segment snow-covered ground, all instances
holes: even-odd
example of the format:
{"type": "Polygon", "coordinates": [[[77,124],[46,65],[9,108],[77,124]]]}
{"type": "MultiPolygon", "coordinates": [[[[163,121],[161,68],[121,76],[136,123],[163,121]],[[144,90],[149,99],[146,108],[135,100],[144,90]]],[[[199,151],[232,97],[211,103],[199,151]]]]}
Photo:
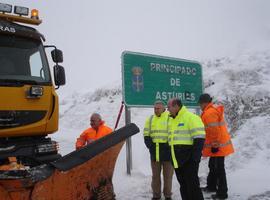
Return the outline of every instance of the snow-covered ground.
{"type": "MultiPolygon", "coordinates": [[[[236,153],[226,159],[226,166],[229,190],[229,200],[270,200],[270,136],[270,75],[270,51],[263,52],[249,53],[233,58],[224,58],[202,61],[204,78],[205,91],[214,96],[216,101],[222,102],[225,106],[226,112],[226,118],[233,137],[233,141],[236,153]]],[[[120,81],[93,92],[78,92],[60,97],[60,129],[58,133],[53,136],[60,144],[62,154],[66,154],[73,150],[76,137],[85,129],[89,126],[89,115],[94,112],[100,113],[109,126],[114,127],[117,115],[121,104],[122,98],[120,81]]],[[[133,168],[131,176],[126,175],[126,147],[124,146],[121,152],[116,165],[113,181],[118,200],[142,200],[151,198],[151,174],[149,154],[143,142],[142,132],[145,119],[153,112],[152,109],[134,108],[130,110],[132,114],[131,121],[137,124],[142,129],[140,133],[132,137],[133,168]]],[[[202,184],[205,184],[207,172],[207,159],[203,159],[201,163],[199,174],[202,184]]],[[[179,184],[174,176],[173,185],[173,199],[181,199],[179,192],[179,184]]],[[[123,114],[119,126],[124,126],[124,112],[123,114]]],[[[89,91],[93,91],[92,87],[89,91]]]]}

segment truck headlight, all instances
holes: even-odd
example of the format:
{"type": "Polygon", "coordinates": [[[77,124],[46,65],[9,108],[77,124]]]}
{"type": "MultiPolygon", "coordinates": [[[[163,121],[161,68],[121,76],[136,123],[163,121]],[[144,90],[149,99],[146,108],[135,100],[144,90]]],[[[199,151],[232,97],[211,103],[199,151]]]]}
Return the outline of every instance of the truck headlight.
{"type": "Polygon", "coordinates": [[[29,97],[33,97],[33,98],[37,97],[41,97],[43,94],[43,87],[41,86],[31,86],[29,90],[29,95],[28,93],[29,97]]]}
{"type": "Polygon", "coordinates": [[[0,3],[0,12],[7,13],[11,13],[12,11],[12,5],[8,4],[6,4],[0,3]]]}
{"type": "Polygon", "coordinates": [[[45,153],[49,153],[58,152],[59,148],[59,144],[57,142],[53,141],[51,143],[41,144],[37,146],[37,153],[41,154],[45,153]]]}
{"type": "Polygon", "coordinates": [[[29,9],[27,7],[15,6],[14,8],[14,12],[15,14],[28,16],[29,12],[29,9]]]}

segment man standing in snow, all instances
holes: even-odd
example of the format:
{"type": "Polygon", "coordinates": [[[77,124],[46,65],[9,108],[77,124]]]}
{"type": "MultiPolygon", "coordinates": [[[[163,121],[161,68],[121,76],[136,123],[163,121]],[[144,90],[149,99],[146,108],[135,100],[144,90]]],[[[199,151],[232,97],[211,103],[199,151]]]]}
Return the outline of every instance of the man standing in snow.
{"type": "Polygon", "coordinates": [[[171,148],[172,161],[175,169],[175,173],[178,181],[180,185],[180,191],[182,200],[204,200],[203,195],[200,186],[198,175],[199,164],[201,158],[201,154],[203,147],[205,135],[204,126],[202,121],[199,116],[196,115],[191,112],[189,112],[185,106],[183,106],[180,99],[175,98],[169,100],[168,105],[168,109],[170,113],[169,128],[169,144],[171,148]]]}
{"type": "Polygon", "coordinates": [[[207,186],[202,191],[209,192],[215,192],[217,193],[211,196],[215,199],[227,199],[228,197],[227,190],[228,192],[225,168],[224,163],[225,157],[234,152],[233,146],[231,141],[230,134],[228,133],[226,124],[224,118],[224,107],[221,105],[215,105],[212,103],[212,99],[209,94],[205,93],[199,97],[199,102],[202,112],[201,118],[205,126],[206,138],[203,150],[203,156],[210,157],[208,165],[209,167],[209,173],[207,179],[207,186]]]}
{"type": "Polygon", "coordinates": [[[88,144],[98,139],[111,133],[112,131],[112,129],[105,125],[104,122],[101,117],[100,114],[96,113],[95,113],[91,115],[90,119],[90,123],[91,127],[85,130],[76,141],[76,149],[79,149],[88,144]]]}
{"type": "Polygon", "coordinates": [[[151,186],[152,186],[153,196],[152,200],[161,200],[161,170],[163,169],[164,186],[163,191],[166,200],[171,200],[171,196],[173,169],[171,162],[171,158],[170,149],[168,145],[168,123],[169,113],[165,111],[165,107],[162,101],[156,101],[154,105],[154,115],[152,115],[147,119],[145,123],[144,134],[144,140],[147,148],[149,149],[151,158],[152,177],[152,181],[151,186]]]}

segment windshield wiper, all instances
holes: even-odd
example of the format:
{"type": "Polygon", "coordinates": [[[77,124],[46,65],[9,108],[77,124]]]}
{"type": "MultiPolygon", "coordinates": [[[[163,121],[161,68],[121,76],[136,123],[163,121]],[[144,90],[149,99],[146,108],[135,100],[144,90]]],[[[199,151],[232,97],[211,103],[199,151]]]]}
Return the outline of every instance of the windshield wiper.
{"type": "Polygon", "coordinates": [[[24,80],[8,79],[0,79],[0,85],[9,86],[22,86],[26,84],[37,85],[38,85],[38,82],[33,80],[24,80]]]}

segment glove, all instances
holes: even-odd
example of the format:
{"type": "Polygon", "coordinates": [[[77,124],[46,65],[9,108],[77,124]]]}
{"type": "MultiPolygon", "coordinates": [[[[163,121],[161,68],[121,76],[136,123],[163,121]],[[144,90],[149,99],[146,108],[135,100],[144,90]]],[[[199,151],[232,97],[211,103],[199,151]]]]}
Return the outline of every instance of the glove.
{"type": "Polygon", "coordinates": [[[218,152],[219,150],[219,148],[217,147],[211,147],[211,152],[214,154],[218,152]]]}
{"type": "Polygon", "coordinates": [[[192,157],[195,162],[200,162],[201,157],[202,153],[202,151],[204,144],[205,139],[203,138],[196,138],[198,139],[194,139],[192,153],[192,157]]]}
{"type": "Polygon", "coordinates": [[[149,149],[155,144],[152,142],[152,138],[148,136],[146,136],[145,138],[144,136],[144,141],[147,148],[149,149]]]}

